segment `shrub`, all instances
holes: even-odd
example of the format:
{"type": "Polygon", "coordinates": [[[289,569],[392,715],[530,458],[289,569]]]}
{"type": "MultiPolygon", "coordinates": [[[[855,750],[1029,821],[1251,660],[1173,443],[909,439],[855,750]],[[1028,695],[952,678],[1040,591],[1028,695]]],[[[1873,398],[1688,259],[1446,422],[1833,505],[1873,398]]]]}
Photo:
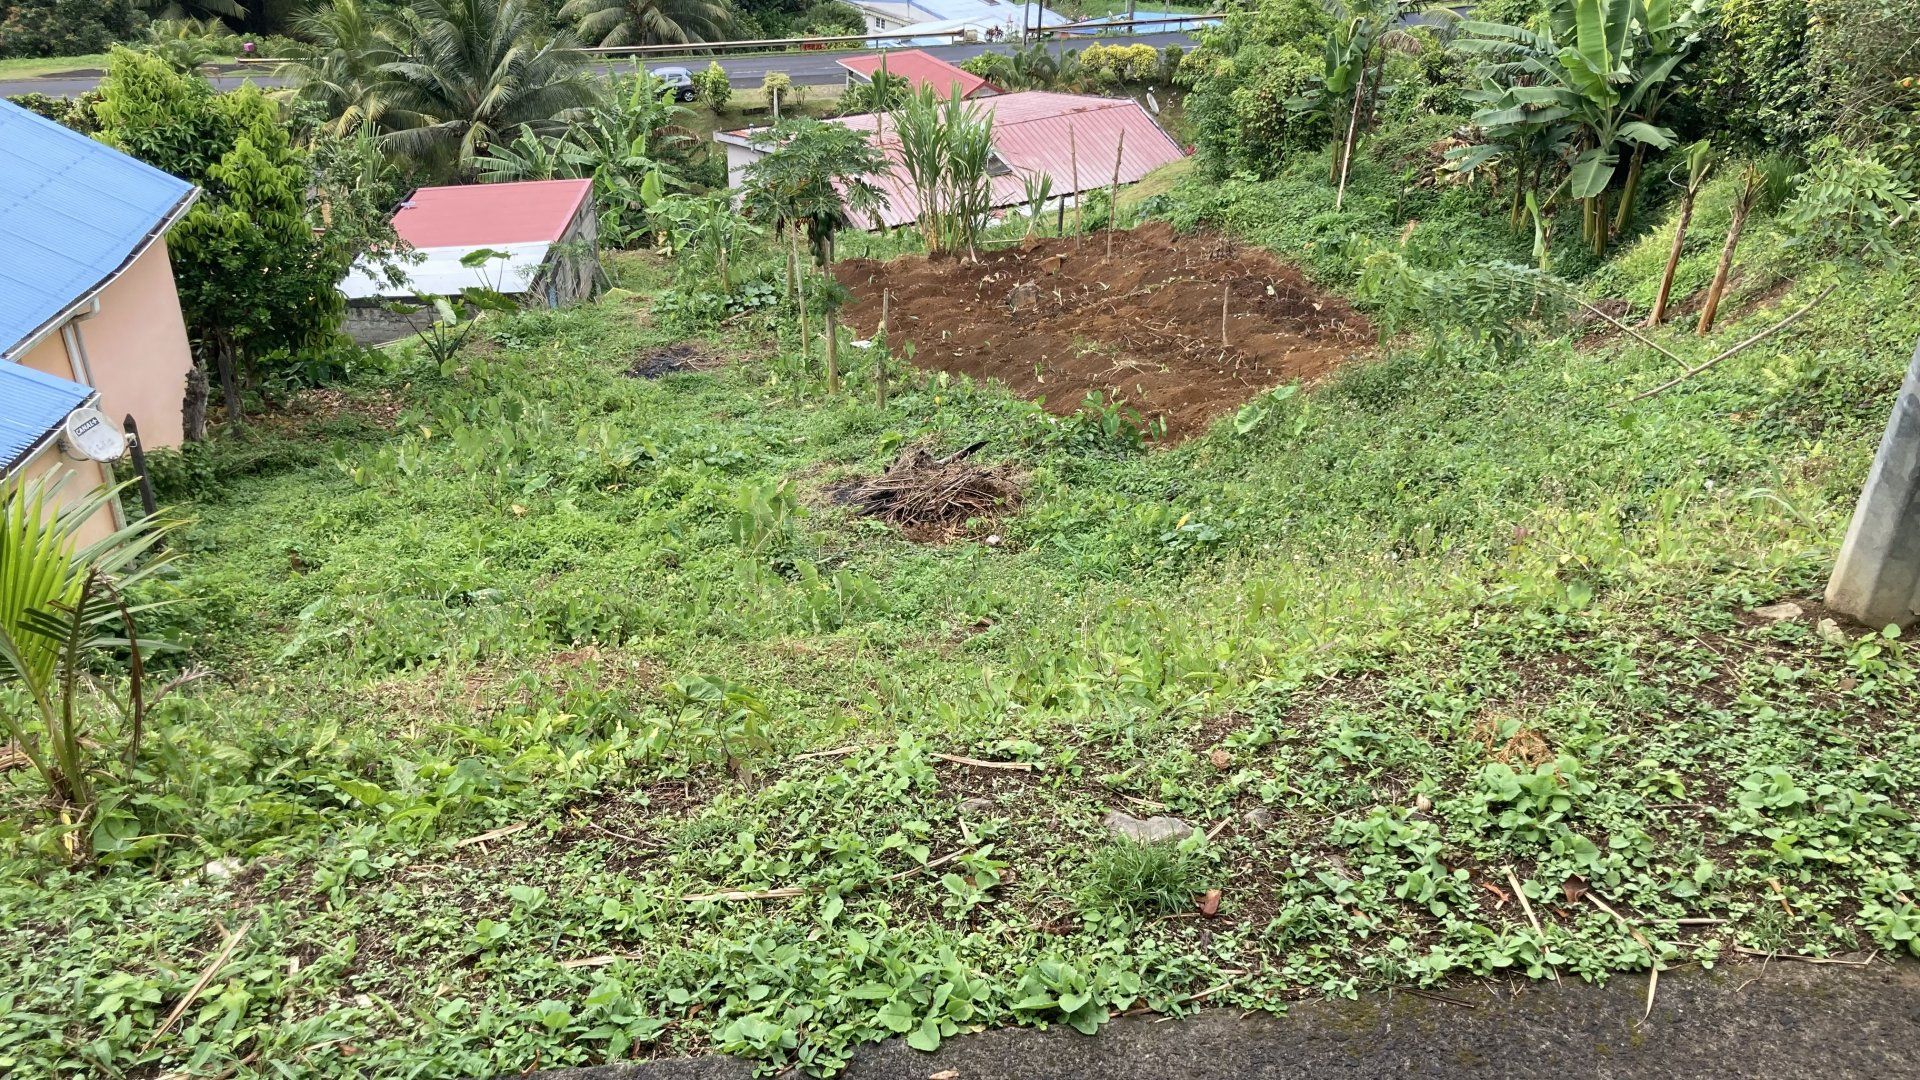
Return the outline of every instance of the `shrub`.
{"type": "Polygon", "coordinates": [[[1080,58],[1082,70],[1094,84],[1119,85],[1152,81],[1159,77],[1161,69],[1161,57],[1159,51],[1152,46],[1144,44],[1122,45],[1104,45],[1096,43],[1087,47],[1082,53],[1080,58]]]}
{"type": "Polygon", "coordinates": [[[115,42],[130,39],[139,27],[130,0],[0,0],[0,58],[67,56],[102,52],[115,42]]]}
{"type": "Polygon", "coordinates": [[[1333,136],[1319,117],[1289,108],[1287,102],[1305,92],[1322,69],[1321,46],[1330,27],[1330,18],[1313,0],[1265,0],[1255,11],[1230,13],[1223,26],[1205,31],[1197,48],[1183,57],[1174,80],[1191,89],[1185,104],[1188,123],[1204,169],[1215,178],[1242,173],[1262,177],[1277,175],[1289,151],[1322,145],[1333,136]]]}
{"type": "Polygon", "coordinates": [[[716,112],[724,108],[730,103],[733,91],[728,73],[716,62],[710,63],[705,70],[695,73],[693,77],[696,90],[701,100],[716,112]]]}

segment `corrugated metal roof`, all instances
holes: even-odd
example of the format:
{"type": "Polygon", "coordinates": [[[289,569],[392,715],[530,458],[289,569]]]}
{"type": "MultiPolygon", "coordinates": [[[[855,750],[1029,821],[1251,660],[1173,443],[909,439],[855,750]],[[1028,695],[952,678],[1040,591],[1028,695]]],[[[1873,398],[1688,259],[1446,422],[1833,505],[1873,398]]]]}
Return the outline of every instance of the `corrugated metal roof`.
{"type": "Polygon", "coordinates": [[[421,294],[451,296],[468,287],[494,289],[506,295],[520,295],[526,292],[544,264],[551,246],[545,242],[480,245],[504,252],[508,258],[490,260],[479,267],[467,268],[460,260],[477,248],[467,245],[414,249],[425,259],[405,266],[406,284],[395,288],[358,265],[341,283],[340,291],[350,299],[369,299],[377,297],[403,298],[421,294]]]}
{"type": "Polygon", "coordinates": [[[560,241],[583,202],[591,197],[592,180],[580,179],[419,188],[394,215],[393,223],[400,237],[416,248],[504,246],[509,244],[560,241]]]}
{"type": "Polygon", "coordinates": [[[51,321],[90,295],[142,251],[194,191],[193,186],[87,137],[0,100],[0,307],[0,357],[9,356],[51,321]]]}
{"type": "Polygon", "coordinates": [[[40,442],[59,428],[69,414],[94,395],[90,388],[16,363],[0,361],[0,473],[11,471],[40,442]]]}
{"type": "Polygon", "coordinates": [[[959,86],[963,98],[970,97],[988,84],[985,79],[918,49],[909,49],[844,58],[837,61],[839,65],[871,82],[884,61],[889,76],[906,79],[909,87],[915,90],[930,84],[939,95],[947,96],[955,85],[959,86]]]}
{"type": "MultiPolygon", "coordinates": [[[[1113,182],[1115,159],[1119,155],[1119,183],[1134,183],[1158,167],[1183,158],[1184,153],[1136,101],[1038,91],[1026,91],[982,99],[976,105],[993,114],[992,147],[1011,172],[992,179],[994,207],[1016,206],[1025,200],[1025,176],[1037,173],[1052,175],[1051,199],[1107,187],[1113,182]],[[1077,158],[1078,186],[1073,182],[1077,158]]],[[[890,126],[883,137],[883,149],[895,166],[891,175],[873,178],[887,198],[874,227],[900,225],[917,219],[918,199],[899,161],[897,143],[890,126]]],[[[878,127],[875,114],[860,114],[838,120],[852,127],[868,130],[878,127]]]]}

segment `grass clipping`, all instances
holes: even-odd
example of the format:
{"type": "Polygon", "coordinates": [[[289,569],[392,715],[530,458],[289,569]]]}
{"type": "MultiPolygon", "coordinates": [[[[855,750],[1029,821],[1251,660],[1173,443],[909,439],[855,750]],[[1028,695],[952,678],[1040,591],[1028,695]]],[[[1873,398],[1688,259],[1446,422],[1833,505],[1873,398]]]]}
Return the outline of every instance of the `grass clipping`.
{"type": "Polygon", "coordinates": [[[986,444],[978,441],[954,453],[936,458],[924,444],[908,445],[882,475],[845,484],[832,491],[833,501],[894,525],[916,541],[939,542],[968,532],[1013,511],[1019,503],[1023,477],[1012,464],[980,465],[969,460],[986,444]]]}

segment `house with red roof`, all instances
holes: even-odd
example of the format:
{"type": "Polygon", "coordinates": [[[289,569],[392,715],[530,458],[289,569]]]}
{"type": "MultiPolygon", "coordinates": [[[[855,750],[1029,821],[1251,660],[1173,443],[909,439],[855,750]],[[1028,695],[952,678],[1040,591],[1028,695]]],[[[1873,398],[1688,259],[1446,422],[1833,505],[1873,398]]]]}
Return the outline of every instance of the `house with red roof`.
{"type": "Polygon", "coordinates": [[[998,95],[1001,91],[983,78],[919,49],[909,49],[844,58],[836,62],[848,72],[849,85],[871,85],[883,69],[892,77],[906,80],[909,88],[914,91],[929,85],[939,97],[946,98],[957,88],[962,98],[969,99],[998,95]]]}
{"type": "MultiPolygon", "coordinates": [[[[1003,210],[1025,204],[1028,178],[1043,174],[1051,178],[1050,200],[1072,203],[1087,192],[1113,185],[1117,158],[1119,184],[1133,184],[1155,169],[1183,158],[1185,153],[1136,100],[1035,90],[1001,94],[978,102],[976,107],[992,116],[990,175],[993,208],[1003,210]]],[[[873,133],[891,167],[886,173],[870,177],[885,197],[880,209],[862,224],[869,228],[893,227],[918,219],[918,198],[903,166],[896,124],[881,124],[881,114],[856,114],[832,121],[873,133]]],[[[759,142],[760,128],[717,132],[713,138],[727,150],[729,183],[738,188],[749,165],[768,150],[759,142]]]]}
{"type": "Polygon", "coordinates": [[[412,251],[398,266],[400,281],[394,281],[379,266],[359,264],[339,286],[349,301],[345,332],[363,344],[377,344],[412,335],[418,329],[413,319],[389,310],[392,302],[420,296],[453,296],[468,288],[490,289],[515,298],[527,306],[561,307],[595,295],[602,280],[597,247],[597,215],[589,178],[420,188],[401,204],[392,218],[397,235],[412,251]],[[472,266],[467,256],[481,249],[499,253],[472,266]]]}

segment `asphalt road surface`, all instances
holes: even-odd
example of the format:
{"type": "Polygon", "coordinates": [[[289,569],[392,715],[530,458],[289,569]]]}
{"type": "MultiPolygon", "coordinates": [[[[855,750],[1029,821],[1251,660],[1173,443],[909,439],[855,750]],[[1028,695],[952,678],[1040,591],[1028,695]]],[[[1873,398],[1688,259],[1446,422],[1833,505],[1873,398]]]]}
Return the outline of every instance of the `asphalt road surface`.
{"type": "MultiPolygon", "coordinates": [[[[856,55],[857,51],[738,55],[717,58],[736,87],[757,88],[768,71],[785,71],[797,85],[836,85],[842,83],[847,72],[836,63],[840,57],[856,55]]],[[[38,93],[63,97],[75,96],[95,87],[103,74],[95,68],[28,78],[0,81],[0,96],[38,93]]],[[[217,89],[230,90],[249,80],[266,88],[284,85],[284,81],[273,76],[269,67],[262,65],[256,69],[240,71],[221,70],[210,78],[217,89]]],[[[975,43],[928,47],[925,51],[956,64],[987,51],[1009,52],[1014,45],[975,43]]],[[[1127,43],[1143,43],[1161,47],[1172,44],[1190,47],[1193,38],[1188,33],[1152,33],[1117,40],[1127,43]]],[[[705,68],[709,57],[650,60],[647,67],[676,66],[705,68]]],[[[1075,39],[1050,42],[1055,51],[1085,47],[1092,39],[1075,39]]],[[[632,70],[633,60],[600,64],[601,69],[624,74],[632,70]]]]}
{"type": "MultiPolygon", "coordinates": [[[[1424,998],[1405,992],[1348,1002],[1311,1001],[1293,1005],[1284,1017],[1213,1009],[1174,1023],[1143,1015],[1115,1020],[1092,1038],[1066,1030],[1002,1029],[953,1038],[932,1054],[912,1050],[897,1039],[855,1052],[842,1080],[1178,1080],[1370,1080],[1407,1077],[1532,1080],[1544,1076],[1615,1080],[1734,1080],[1812,1077],[1834,1080],[1920,1076],[1920,962],[1879,959],[1865,967],[1777,960],[1725,964],[1714,971],[1675,970],[1660,977],[1650,1016],[1645,1017],[1647,976],[1621,975],[1599,988],[1565,976],[1560,984],[1519,982],[1488,989],[1467,987],[1424,998]]],[[[754,1071],[741,1061],[704,1057],[542,1072],[536,1080],[748,1080],[754,1071]]]]}

